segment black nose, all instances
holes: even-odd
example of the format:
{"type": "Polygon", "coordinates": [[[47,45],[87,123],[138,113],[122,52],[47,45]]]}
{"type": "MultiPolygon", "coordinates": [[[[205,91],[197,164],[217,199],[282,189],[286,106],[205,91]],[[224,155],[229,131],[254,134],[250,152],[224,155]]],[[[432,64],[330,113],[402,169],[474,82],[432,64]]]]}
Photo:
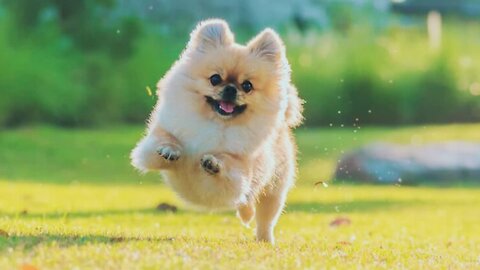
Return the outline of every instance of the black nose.
{"type": "Polygon", "coordinates": [[[222,99],[226,101],[235,101],[237,94],[237,90],[234,86],[228,85],[224,88],[222,95],[222,99]]]}

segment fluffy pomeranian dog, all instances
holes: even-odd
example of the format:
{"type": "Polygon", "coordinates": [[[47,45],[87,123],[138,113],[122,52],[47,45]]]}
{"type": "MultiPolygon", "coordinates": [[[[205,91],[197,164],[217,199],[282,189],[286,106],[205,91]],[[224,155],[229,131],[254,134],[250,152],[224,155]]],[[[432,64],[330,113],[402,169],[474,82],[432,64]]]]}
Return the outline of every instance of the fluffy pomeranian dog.
{"type": "Polygon", "coordinates": [[[290,83],[290,68],[286,58],[283,42],[274,30],[266,29],[245,45],[235,43],[234,36],[226,22],[217,18],[200,22],[192,33],[186,49],[178,60],[160,81],[157,86],[158,101],[151,115],[145,136],[131,152],[132,165],[141,171],[161,171],[166,182],[185,202],[207,209],[236,209],[239,217],[246,226],[255,216],[256,222],[256,236],[258,240],[274,243],[273,229],[283,209],[288,191],[293,184],[296,172],[296,147],[291,130],[302,122],[302,101],[298,96],[296,88],[290,83]]]}

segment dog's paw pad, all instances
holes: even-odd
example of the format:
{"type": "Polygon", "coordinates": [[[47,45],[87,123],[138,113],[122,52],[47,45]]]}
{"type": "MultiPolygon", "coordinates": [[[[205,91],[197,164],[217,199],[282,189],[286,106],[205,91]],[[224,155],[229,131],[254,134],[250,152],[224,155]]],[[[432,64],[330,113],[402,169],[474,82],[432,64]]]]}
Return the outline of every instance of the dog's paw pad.
{"type": "Polygon", "coordinates": [[[179,159],[180,157],[180,150],[173,146],[162,146],[157,149],[157,152],[160,156],[169,161],[175,161],[179,159]]]}
{"type": "Polygon", "coordinates": [[[205,155],[201,160],[201,165],[204,170],[208,173],[213,175],[219,173],[220,169],[220,165],[218,161],[214,156],[210,155],[205,155]]]}

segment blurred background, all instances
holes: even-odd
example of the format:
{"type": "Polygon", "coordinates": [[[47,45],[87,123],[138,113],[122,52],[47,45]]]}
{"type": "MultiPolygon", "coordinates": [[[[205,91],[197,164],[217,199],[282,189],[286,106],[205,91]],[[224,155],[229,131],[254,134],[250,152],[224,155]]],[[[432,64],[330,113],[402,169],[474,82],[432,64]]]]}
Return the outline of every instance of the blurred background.
{"type": "Polygon", "coordinates": [[[301,0],[189,1],[147,0],[143,1],[125,0],[2,0],[0,7],[0,179],[36,179],[59,182],[90,181],[94,182],[113,181],[133,182],[153,180],[158,176],[139,177],[128,164],[128,152],[139,138],[145,121],[156,100],[149,92],[181,53],[195,24],[200,20],[213,17],[223,18],[229,22],[239,42],[244,42],[267,26],[278,31],[286,43],[288,56],[293,72],[293,81],[305,101],[305,125],[298,132],[301,155],[300,179],[310,184],[325,182],[335,177],[384,182],[400,183],[404,180],[446,178],[478,181],[480,177],[480,156],[472,151],[480,139],[480,126],[473,124],[480,119],[480,2],[475,0],[301,0]],[[405,168],[397,164],[420,162],[441,156],[448,150],[444,160],[411,168],[405,168]],[[421,170],[430,167],[441,166],[434,173],[421,170]],[[360,148],[378,141],[389,142],[371,147],[360,148]],[[361,172],[351,177],[352,169],[361,172]]]}
{"type": "Polygon", "coordinates": [[[377,269],[480,269],[480,12],[480,0],[135,0],[0,0],[0,269],[232,269],[301,269],[348,268],[377,269]],[[297,184],[289,194],[287,206],[276,229],[277,245],[274,249],[252,243],[252,229],[243,228],[232,213],[197,213],[189,210],[162,181],[158,173],[140,174],[130,165],[129,154],[144,132],[146,120],[156,100],[155,85],[180,55],[197,21],[214,17],[222,18],[229,22],[239,43],[244,43],[267,26],[279,32],[286,45],[294,83],[305,101],[305,124],[294,132],[299,147],[297,184]]]}

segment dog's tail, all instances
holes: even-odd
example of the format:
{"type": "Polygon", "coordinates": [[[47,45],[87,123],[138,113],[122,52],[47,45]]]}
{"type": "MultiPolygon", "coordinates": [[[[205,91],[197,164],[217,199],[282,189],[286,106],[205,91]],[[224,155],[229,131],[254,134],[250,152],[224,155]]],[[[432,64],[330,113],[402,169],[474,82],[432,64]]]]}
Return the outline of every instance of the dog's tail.
{"type": "Polygon", "coordinates": [[[306,102],[300,98],[299,99],[298,92],[296,88],[296,87],[290,84],[288,88],[288,103],[285,116],[286,122],[288,126],[294,128],[294,127],[298,127],[303,122],[304,118],[302,114],[303,112],[303,104],[306,102]]]}

